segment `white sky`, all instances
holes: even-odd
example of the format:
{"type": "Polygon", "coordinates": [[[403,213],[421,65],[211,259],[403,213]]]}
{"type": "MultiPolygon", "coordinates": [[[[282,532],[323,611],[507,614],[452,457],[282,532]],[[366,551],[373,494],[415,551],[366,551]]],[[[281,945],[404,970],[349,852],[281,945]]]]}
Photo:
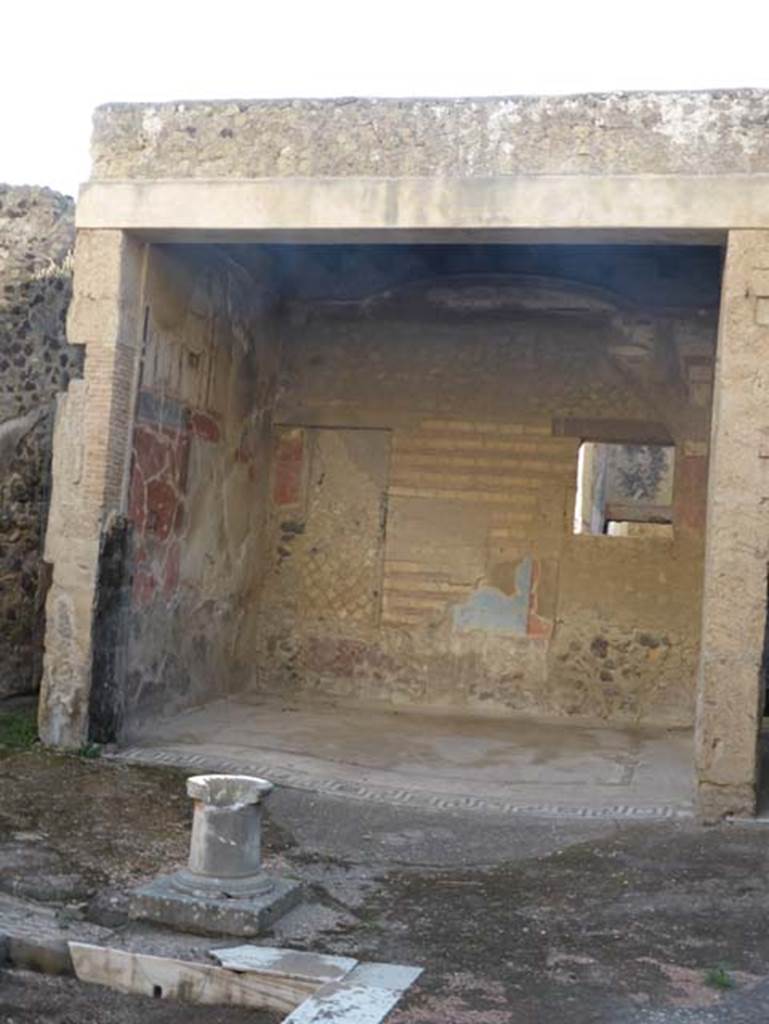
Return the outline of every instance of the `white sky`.
{"type": "Polygon", "coordinates": [[[72,194],[89,173],[90,111],[101,102],[207,98],[361,95],[492,95],[679,88],[769,87],[769,4],[764,0],[373,0],[15,0],[5,0],[0,21],[0,182],[45,184],[72,194]]]}

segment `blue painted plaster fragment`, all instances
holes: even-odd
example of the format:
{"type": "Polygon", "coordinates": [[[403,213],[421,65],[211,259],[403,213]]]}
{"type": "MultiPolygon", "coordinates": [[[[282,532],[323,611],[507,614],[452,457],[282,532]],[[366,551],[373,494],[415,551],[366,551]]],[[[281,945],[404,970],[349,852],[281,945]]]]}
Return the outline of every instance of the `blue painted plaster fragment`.
{"type": "Polygon", "coordinates": [[[515,575],[516,591],[510,597],[495,587],[483,585],[463,604],[455,607],[453,611],[454,627],[457,632],[479,631],[523,636],[527,634],[529,609],[532,580],[532,558],[526,557],[518,565],[515,575]]]}

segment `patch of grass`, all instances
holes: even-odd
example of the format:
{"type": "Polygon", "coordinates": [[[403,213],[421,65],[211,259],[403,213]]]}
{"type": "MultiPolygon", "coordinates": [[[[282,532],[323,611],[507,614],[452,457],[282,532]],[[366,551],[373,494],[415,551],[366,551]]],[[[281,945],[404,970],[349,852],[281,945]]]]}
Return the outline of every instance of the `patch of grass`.
{"type": "Polygon", "coordinates": [[[37,727],[35,713],[31,710],[9,712],[0,712],[0,748],[11,750],[18,750],[29,749],[37,740],[37,727]]]}
{"type": "Polygon", "coordinates": [[[705,974],[705,983],[712,987],[720,989],[733,989],[736,985],[736,981],[723,964],[718,966],[709,968],[705,974]]]}

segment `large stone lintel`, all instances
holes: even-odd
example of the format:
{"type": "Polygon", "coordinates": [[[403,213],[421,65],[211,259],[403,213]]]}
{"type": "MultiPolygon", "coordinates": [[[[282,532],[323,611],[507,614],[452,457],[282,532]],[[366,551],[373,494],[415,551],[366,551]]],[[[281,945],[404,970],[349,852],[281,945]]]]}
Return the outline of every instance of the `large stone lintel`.
{"type": "Polygon", "coordinates": [[[731,228],[769,228],[769,174],[728,175],[554,175],[481,178],[268,178],[247,180],[193,179],[167,180],[93,181],[82,186],[76,212],[78,229],[119,229],[155,238],[209,239],[215,237],[280,238],[282,233],[298,240],[303,236],[321,237],[324,232],[368,232],[391,237],[403,232],[490,231],[574,231],[724,232],[731,228]]]}

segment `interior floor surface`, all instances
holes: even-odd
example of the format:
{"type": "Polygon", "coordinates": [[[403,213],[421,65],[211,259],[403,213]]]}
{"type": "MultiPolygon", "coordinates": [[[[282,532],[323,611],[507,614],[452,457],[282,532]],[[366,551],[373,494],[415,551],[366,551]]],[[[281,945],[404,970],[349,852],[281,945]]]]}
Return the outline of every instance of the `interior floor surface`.
{"type": "Polygon", "coordinates": [[[171,764],[196,770],[243,771],[265,775],[278,784],[366,800],[381,800],[413,806],[561,815],[636,817],[687,817],[693,814],[693,742],[690,730],[647,726],[615,728],[515,719],[484,719],[344,708],[330,703],[298,707],[284,701],[241,698],[216,701],[152,723],[119,757],[132,762],[171,764]]]}

